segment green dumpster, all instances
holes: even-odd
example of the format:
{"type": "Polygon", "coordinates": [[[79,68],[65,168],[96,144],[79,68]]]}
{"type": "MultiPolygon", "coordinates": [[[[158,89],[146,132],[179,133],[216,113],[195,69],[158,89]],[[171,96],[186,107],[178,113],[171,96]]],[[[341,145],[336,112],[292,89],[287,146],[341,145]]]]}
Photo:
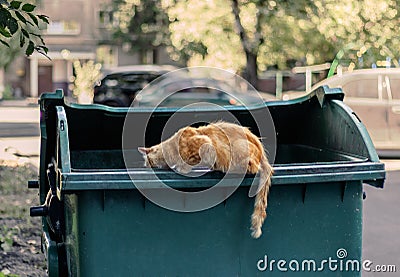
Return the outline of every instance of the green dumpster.
{"type": "MultiPolygon", "coordinates": [[[[43,216],[42,247],[47,259],[49,276],[280,276],[285,273],[300,276],[361,276],[363,183],[382,188],[385,176],[384,166],[379,160],[367,131],[356,115],[342,102],[343,94],[340,89],[322,87],[302,98],[285,102],[268,102],[264,105],[247,108],[236,107],[228,108],[243,125],[256,129],[248,113],[268,109],[274,121],[277,145],[272,184],[267,211],[268,215],[260,239],[250,237],[249,222],[254,199],[248,197],[249,187],[256,176],[246,176],[234,193],[221,203],[209,209],[191,213],[178,212],[165,209],[148,200],[137,188],[135,183],[154,190],[162,190],[151,177],[153,169],[143,168],[143,161],[132,142],[132,167],[126,169],[122,149],[122,134],[127,113],[138,121],[150,111],[92,105],[65,104],[62,90],[41,95],[41,141],[39,191],[41,206],[31,207],[31,216],[43,216]]],[[[177,189],[199,189],[213,186],[223,175],[218,172],[210,172],[197,178],[181,176],[170,170],[156,169],[157,178],[177,189]]],[[[148,128],[150,144],[160,141],[160,131],[171,116],[179,111],[172,109],[153,110],[148,128]]],[[[201,118],[210,112],[198,110],[192,113],[185,111],[185,117],[201,118]]],[[[216,120],[220,111],[213,111],[216,120]]]]}

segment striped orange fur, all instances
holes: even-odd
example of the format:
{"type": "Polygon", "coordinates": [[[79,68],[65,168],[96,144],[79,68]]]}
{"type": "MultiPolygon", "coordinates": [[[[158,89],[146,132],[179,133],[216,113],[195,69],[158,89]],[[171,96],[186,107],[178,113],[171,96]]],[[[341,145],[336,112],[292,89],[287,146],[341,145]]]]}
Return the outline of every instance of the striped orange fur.
{"type": "Polygon", "coordinates": [[[255,198],[254,209],[251,218],[251,223],[252,237],[259,238],[262,233],[262,226],[266,217],[267,199],[271,183],[271,177],[273,173],[273,168],[269,163],[263,146],[259,138],[252,133],[248,128],[235,124],[221,121],[197,128],[189,127],[185,127],[181,129],[168,139],[159,144],[149,148],[139,147],[139,151],[144,155],[145,161],[145,165],[149,167],[172,168],[181,173],[187,173],[191,171],[194,166],[206,166],[214,170],[225,172],[249,173],[254,174],[260,172],[260,181],[258,190],[255,198]]]}

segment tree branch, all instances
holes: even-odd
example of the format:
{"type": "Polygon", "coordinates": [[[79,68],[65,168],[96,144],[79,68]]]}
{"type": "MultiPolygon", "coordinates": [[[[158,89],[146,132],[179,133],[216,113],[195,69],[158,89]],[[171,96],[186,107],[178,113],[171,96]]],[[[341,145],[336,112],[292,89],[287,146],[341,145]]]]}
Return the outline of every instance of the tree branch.
{"type": "Polygon", "coordinates": [[[239,36],[243,47],[245,52],[249,53],[252,52],[252,49],[250,45],[249,40],[247,36],[244,28],[242,24],[240,16],[240,12],[238,0],[232,0],[232,10],[235,20],[236,32],[237,32],[239,36]]]}

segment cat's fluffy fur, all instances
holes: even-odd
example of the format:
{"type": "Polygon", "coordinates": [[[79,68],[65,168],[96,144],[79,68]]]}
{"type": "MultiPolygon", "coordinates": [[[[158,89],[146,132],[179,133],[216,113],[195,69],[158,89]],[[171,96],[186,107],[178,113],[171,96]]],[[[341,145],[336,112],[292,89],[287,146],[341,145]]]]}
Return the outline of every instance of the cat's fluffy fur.
{"type": "Polygon", "coordinates": [[[144,155],[146,167],[172,168],[182,174],[190,172],[193,166],[206,166],[214,170],[218,170],[224,172],[243,172],[254,174],[260,171],[260,184],[256,195],[253,213],[251,217],[251,224],[252,236],[256,238],[260,237],[262,233],[261,228],[266,217],[267,198],[269,191],[273,169],[269,163],[265,153],[263,145],[260,141],[249,129],[236,124],[224,122],[216,122],[199,128],[187,127],[182,128],[171,137],[163,142],[150,148],[140,147],[137,149],[144,155]]]}

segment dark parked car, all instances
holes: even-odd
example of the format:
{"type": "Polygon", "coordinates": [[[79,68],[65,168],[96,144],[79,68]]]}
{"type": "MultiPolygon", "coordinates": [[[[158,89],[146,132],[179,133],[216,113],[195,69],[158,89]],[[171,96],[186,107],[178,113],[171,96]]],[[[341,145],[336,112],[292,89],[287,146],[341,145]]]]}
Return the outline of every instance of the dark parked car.
{"type": "Polygon", "coordinates": [[[99,83],[94,88],[94,97],[93,102],[99,104],[118,107],[129,107],[138,92],[151,82],[166,73],[177,69],[177,67],[165,65],[136,65],[134,66],[124,66],[118,67],[108,70],[103,73],[104,76],[99,83]]]}
{"type": "Polygon", "coordinates": [[[185,76],[185,72],[178,72],[182,74],[167,74],[166,78],[157,80],[142,90],[133,101],[133,106],[140,107],[183,107],[192,104],[201,105],[201,103],[209,103],[221,106],[236,105],[250,105],[263,103],[264,101],[261,96],[254,91],[243,89],[239,86],[233,85],[226,81],[214,79],[210,77],[206,78],[185,76]]]}

